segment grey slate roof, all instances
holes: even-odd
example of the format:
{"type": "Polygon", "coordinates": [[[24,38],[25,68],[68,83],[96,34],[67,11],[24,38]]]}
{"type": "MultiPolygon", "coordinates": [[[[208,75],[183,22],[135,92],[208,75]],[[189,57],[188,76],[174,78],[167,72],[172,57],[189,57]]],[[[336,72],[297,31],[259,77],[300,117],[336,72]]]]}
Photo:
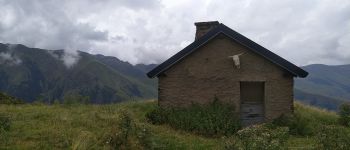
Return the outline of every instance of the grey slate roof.
{"type": "Polygon", "coordinates": [[[159,65],[149,72],[148,71],[147,76],[151,78],[158,76],[162,73],[181,60],[212,39],[218,34],[222,33],[229,37],[233,40],[245,46],[254,52],[286,70],[296,77],[300,77],[305,78],[309,73],[288,61],[270,51],[244,36],[221,23],[219,25],[183,49],[159,65]]]}

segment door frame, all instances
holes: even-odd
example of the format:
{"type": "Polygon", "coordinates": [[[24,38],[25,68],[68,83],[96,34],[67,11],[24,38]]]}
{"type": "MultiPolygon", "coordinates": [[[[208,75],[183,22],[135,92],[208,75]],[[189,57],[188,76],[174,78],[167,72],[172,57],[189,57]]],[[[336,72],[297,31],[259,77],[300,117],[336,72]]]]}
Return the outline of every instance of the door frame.
{"type": "Polygon", "coordinates": [[[242,83],[247,82],[255,82],[262,83],[263,85],[263,98],[261,103],[263,111],[262,113],[263,121],[261,122],[265,122],[266,120],[266,108],[265,110],[266,106],[266,81],[264,80],[243,80],[239,81],[239,119],[242,120],[243,120],[241,115],[242,111],[242,103],[243,103],[241,91],[242,90],[241,85],[242,83]]]}

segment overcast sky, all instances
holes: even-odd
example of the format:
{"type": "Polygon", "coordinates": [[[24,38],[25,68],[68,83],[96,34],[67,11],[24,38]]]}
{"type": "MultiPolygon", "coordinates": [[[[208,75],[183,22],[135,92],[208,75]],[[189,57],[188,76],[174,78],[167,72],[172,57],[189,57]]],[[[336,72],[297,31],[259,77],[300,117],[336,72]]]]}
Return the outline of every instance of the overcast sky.
{"type": "Polygon", "coordinates": [[[149,0],[0,0],[0,42],[5,43],[22,44],[32,47],[50,49],[67,49],[67,51],[82,50],[90,53],[114,56],[133,64],[140,63],[160,63],[194,41],[195,27],[193,23],[199,21],[208,21],[217,20],[272,51],[298,65],[304,65],[316,63],[331,64],[350,64],[350,0],[249,0],[245,1],[237,0],[149,0]]]}

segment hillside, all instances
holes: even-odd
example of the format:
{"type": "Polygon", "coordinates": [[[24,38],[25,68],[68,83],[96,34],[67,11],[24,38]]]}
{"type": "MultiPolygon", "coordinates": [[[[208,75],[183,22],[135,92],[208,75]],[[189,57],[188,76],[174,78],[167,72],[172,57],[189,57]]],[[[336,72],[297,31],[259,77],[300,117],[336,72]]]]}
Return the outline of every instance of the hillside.
{"type": "MultiPolygon", "coordinates": [[[[144,102],[130,102],[117,104],[103,105],[75,105],[71,106],[61,105],[32,105],[28,104],[22,105],[0,105],[0,118],[8,115],[10,122],[10,129],[6,134],[6,139],[1,139],[0,144],[0,149],[85,149],[88,147],[94,149],[109,149],[109,145],[108,141],[111,135],[116,132],[116,127],[123,112],[128,112],[137,126],[140,126],[148,131],[147,135],[155,146],[159,149],[224,149],[224,138],[219,137],[217,138],[204,137],[187,132],[173,129],[166,125],[152,125],[146,121],[145,114],[156,106],[156,102],[152,101],[146,101],[144,102]]],[[[301,114],[300,118],[310,124],[308,130],[316,130],[318,126],[323,125],[336,124],[337,116],[333,113],[296,103],[295,113],[301,114]]],[[[290,135],[287,145],[289,149],[311,149],[316,147],[316,140],[314,135],[308,136],[298,136],[290,135]]]]}
{"type": "Polygon", "coordinates": [[[78,52],[77,56],[71,56],[67,58],[77,59],[77,63],[67,67],[63,61],[66,54],[63,50],[49,50],[33,48],[29,48],[23,45],[0,44],[0,90],[14,96],[24,100],[27,102],[32,102],[36,100],[44,101],[50,103],[57,99],[61,101],[65,96],[76,95],[88,96],[91,103],[105,103],[118,102],[131,99],[142,99],[153,98],[157,96],[156,87],[156,80],[148,79],[144,73],[155,65],[134,66],[126,62],[121,61],[114,57],[109,57],[101,55],[93,55],[83,52],[78,52]]]}
{"type": "MultiPolygon", "coordinates": [[[[94,55],[79,51],[77,55],[68,54],[61,50],[49,50],[33,48],[29,48],[23,45],[0,44],[0,91],[1,91],[29,102],[40,100],[49,103],[58,100],[62,102],[65,97],[74,96],[88,96],[91,103],[110,103],[119,102],[131,99],[145,99],[157,97],[157,79],[148,79],[145,74],[157,65],[154,64],[148,65],[141,64],[135,65],[122,61],[115,57],[99,55],[94,55]],[[68,58],[79,60],[75,64],[68,66],[63,60],[68,56],[68,58]]],[[[316,64],[301,67],[310,73],[307,78],[296,78],[294,94],[295,98],[305,103],[331,110],[336,110],[340,104],[350,100],[350,79],[348,76],[350,73],[350,65],[329,66],[327,65],[316,64]]]]}
{"type": "Polygon", "coordinates": [[[350,71],[350,65],[344,65],[332,66],[317,64],[313,64],[315,65],[310,65],[302,67],[304,69],[309,72],[309,76],[306,78],[297,78],[295,81],[295,88],[294,92],[295,98],[307,103],[313,105],[333,110],[336,110],[339,104],[346,102],[350,102],[350,77],[349,79],[350,71]]]}
{"type": "Polygon", "coordinates": [[[321,108],[324,108],[330,110],[337,111],[340,105],[346,102],[335,98],[324,96],[319,95],[315,94],[308,93],[297,89],[294,89],[294,98],[295,98],[299,101],[303,102],[303,103],[307,104],[321,108]]]}

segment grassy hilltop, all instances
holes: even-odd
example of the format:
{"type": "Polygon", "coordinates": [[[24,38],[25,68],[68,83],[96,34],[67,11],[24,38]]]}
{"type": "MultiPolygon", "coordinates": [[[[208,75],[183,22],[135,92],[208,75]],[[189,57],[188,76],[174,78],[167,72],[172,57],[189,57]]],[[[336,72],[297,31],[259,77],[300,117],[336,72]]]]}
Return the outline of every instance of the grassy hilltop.
{"type": "MultiPolygon", "coordinates": [[[[111,145],[116,144],[115,142],[119,142],[116,137],[120,132],[116,126],[125,125],[120,123],[127,116],[127,121],[133,121],[132,128],[136,130],[128,130],[130,134],[128,143],[131,149],[138,149],[142,146],[151,144],[153,149],[225,149],[225,138],[221,137],[206,137],[183,131],[174,129],[167,125],[153,125],[147,122],[145,114],[156,107],[156,101],[145,101],[143,102],[127,102],[119,104],[99,105],[43,105],[37,104],[9,105],[0,105],[0,125],[5,126],[7,121],[8,130],[0,129],[0,149],[111,149],[111,145]]],[[[323,125],[330,125],[341,126],[337,124],[338,117],[335,113],[295,103],[295,111],[304,122],[307,130],[314,133],[303,135],[290,135],[286,144],[289,149],[312,149],[317,147],[317,128],[323,125]]],[[[347,133],[349,129],[344,128],[347,133]]]]}

